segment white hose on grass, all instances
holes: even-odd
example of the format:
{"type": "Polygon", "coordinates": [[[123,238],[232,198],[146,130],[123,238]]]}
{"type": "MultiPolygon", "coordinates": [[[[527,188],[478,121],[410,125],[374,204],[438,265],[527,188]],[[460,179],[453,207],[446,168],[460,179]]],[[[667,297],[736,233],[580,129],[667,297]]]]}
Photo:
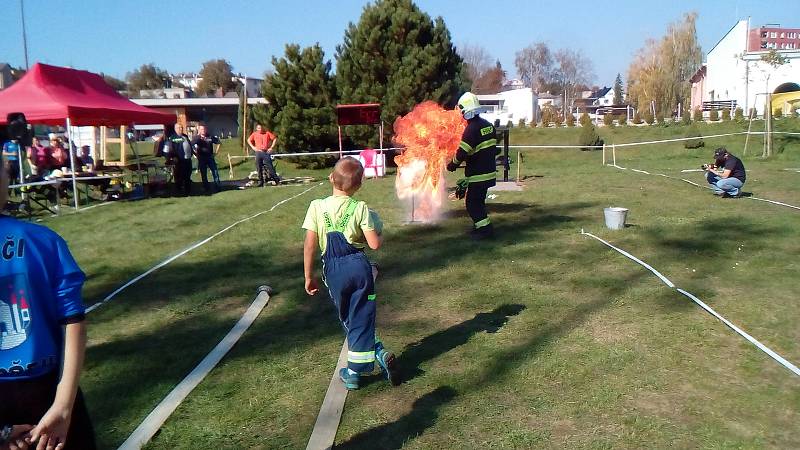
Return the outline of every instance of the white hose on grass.
{"type": "Polygon", "coordinates": [[[661,279],[666,285],[692,300],[704,309],[765,353],[777,362],[798,376],[800,376],[800,369],[795,365],[761,343],[726,319],[692,294],[682,289],[678,288],[667,278],[655,269],[629,253],[590,233],[588,233],[581,229],[581,234],[595,239],[644,267],[661,279]]]}
{"type": "Polygon", "coordinates": [[[269,209],[257,213],[233,223],[214,234],[182,250],[178,253],[157,264],[143,273],[132,279],[109,294],[101,301],[85,309],[87,314],[106,303],[110,301],[118,294],[124,290],[150,274],[188,253],[207,243],[213,239],[240,224],[272,211],[279,206],[312,190],[324,184],[322,182],[293,196],[278,202],[269,209]]]}

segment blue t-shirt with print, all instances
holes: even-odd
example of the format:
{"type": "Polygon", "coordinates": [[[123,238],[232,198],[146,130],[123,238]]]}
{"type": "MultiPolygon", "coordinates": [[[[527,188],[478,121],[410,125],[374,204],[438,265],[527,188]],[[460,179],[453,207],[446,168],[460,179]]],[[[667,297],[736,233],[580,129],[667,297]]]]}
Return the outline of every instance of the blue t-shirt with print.
{"type": "Polygon", "coordinates": [[[45,227],[0,215],[0,382],[41,376],[59,369],[63,355],[63,335],[61,324],[82,320],[85,312],[81,297],[81,289],[86,277],[73,258],[64,240],[54,232],[45,227]]]}
{"type": "Polygon", "coordinates": [[[19,149],[19,144],[16,142],[9,141],[3,144],[3,152],[9,154],[4,156],[7,160],[11,160],[15,161],[18,159],[19,149]]]}

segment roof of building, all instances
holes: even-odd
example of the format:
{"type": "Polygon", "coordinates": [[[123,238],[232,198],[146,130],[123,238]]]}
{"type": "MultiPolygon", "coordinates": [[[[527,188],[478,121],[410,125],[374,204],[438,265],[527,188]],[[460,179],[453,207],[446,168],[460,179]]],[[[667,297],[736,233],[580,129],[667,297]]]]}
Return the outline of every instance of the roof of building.
{"type": "Polygon", "coordinates": [[[11,70],[11,66],[7,63],[0,63],[0,70],[7,70],[5,69],[11,70]]]}
{"type": "Polygon", "coordinates": [[[599,98],[603,97],[609,93],[609,92],[613,89],[609,87],[605,87],[593,92],[592,93],[590,97],[591,98],[599,98]]]}

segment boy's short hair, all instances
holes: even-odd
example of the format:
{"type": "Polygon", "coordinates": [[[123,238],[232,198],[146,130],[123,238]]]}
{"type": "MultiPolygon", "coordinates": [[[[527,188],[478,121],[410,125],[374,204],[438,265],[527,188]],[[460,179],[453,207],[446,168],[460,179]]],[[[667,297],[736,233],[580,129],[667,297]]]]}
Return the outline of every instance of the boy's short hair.
{"type": "Polygon", "coordinates": [[[335,164],[332,174],[332,181],[335,188],[347,192],[354,192],[359,189],[362,183],[364,172],[364,168],[360,162],[356,159],[351,157],[344,157],[335,164]]]}

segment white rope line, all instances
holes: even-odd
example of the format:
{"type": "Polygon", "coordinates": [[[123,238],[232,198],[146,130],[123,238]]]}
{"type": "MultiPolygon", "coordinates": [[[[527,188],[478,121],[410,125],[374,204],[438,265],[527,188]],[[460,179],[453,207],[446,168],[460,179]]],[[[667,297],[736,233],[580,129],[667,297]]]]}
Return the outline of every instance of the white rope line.
{"type": "MultiPolygon", "coordinates": [[[[685,141],[690,140],[712,138],[725,137],[748,134],[747,132],[737,132],[735,133],[730,133],[711,135],[692,137],[678,138],[662,140],[635,142],[616,144],[606,144],[607,148],[612,145],[619,147],[627,147],[641,145],[647,145],[685,141]]],[[[559,148],[570,148],[574,149],[587,148],[603,148],[603,145],[509,145],[509,149],[536,149],[559,148]]]]}
{"type": "Polygon", "coordinates": [[[796,366],[765,346],[748,334],[717,313],[693,295],[682,289],[678,288],[668,279],[659,272],[647,264],[625,251],[590,233],[588,233],[581,229],[581,234],[595,239],[641,265],[646,268],[660,278],[669,287],[675,289],[680,293],[685,295],[743,337],[796,375],[800,376],[800,369],[796,366]]]}
{"type": "MultiPolygon", "coordinates": [[[[800,207],[785,203],[776,201],[752,196],[750,197],[742,197],[745,198],[752,199],[753,200],[766,202],[790,208],[800,210],[800,207]]],[[[659,173],[653,174],[656,175],[668,178],[682,181],[688,183],[697,187],[705,189],[705,187],[697,183],[687,179],[675,177],[659,173]]],[[[608,164],[609,167],[614,167],[618,169],[627,170],[626,168],[616,165],[612,164],[608,164]]],[[[634,169],[630,169],[630,170],[643,173],[647,173],[640,170],[634,169]]]]}
{"type": "Polygon", "coordinates": [[[87,308],[85,313],[89,313],[106,303],[110,301],[118,294],[130,286],[152,273],[184,255],[205,244],[220,235],[240,224],[272,211],[279,206],[310,191],[322,185],[322,182],[293,196],[283,200],[272,206],[269,210],[265,210],[240,220],[226,227],[205,239],[194,244],[186,248],[149,269],[145,272],[132,279],[106,296],[103,300],[87,308]]]}
{"type": "Polygon", "coordinates": [[[148,443],[169,417],[193,390],[210,372],[232,348],[268,304],[272,290],[267,286],[261,286],[257,295],[247,310],[229,332],[183,380],[164,398],[132,433],[118,449],[123,450],[138,450],[148,443]]]}
{"type": "Polygon", "coordinates": [[[772,200],[755,197],[748,197],[748,198],[759,201],[767,202],[795,209],[800,210],[800,207],[772,200]]]}
{"type": "MultiPolygon", "coordinates": [[[[334,151],[310,152],[279,153],[271,153],[271,156],[276,158],[297,157],[327,155],[352,154],[358,154],[367,149],[360,149],[360,150],[334,151]]],[[[230,159],[238,159],[255,158],[255,155],[231,155],[230,159]]],[[[403,150],[403,148],[394,147],[390,148],[376,149],[371,149],[378,153],[383,151],[396,150],[403,150]]]]}

